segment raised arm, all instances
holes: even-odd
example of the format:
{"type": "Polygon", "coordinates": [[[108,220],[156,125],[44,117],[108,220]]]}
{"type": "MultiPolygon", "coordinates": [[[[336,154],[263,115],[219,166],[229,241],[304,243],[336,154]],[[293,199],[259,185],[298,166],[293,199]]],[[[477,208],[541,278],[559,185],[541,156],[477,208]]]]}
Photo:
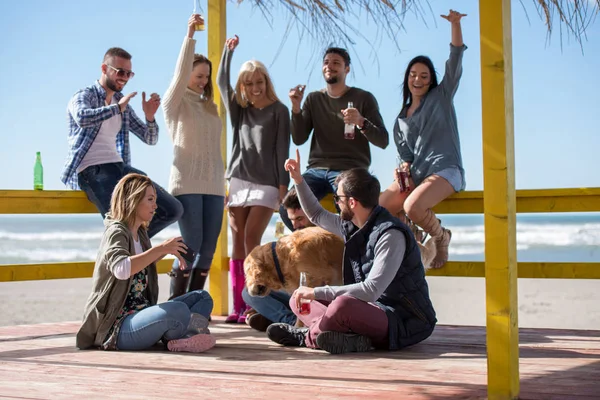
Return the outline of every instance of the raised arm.
{"type": "Polygon", "coordinates": [[[121,113],[121,109],[118,104],[114,104],[97,108],[93,108],[92,103],[93,94],[91,90],[87,89],[83,89],[74,95],[69,102],[68,106],[68,110],[70,114],[79,127],[84,128],[100,124],[104,121],[116,115],[121,113]]]}
{"type": "Polygon", "coordinates": [[[233,52],[239,43],[239,39],[237,35],[233,38],[227,39],[224,48],[217,75],[217,84],[226,108],[230,116],[232,126],[237,125],[241,106],[240,107],[235,98],[235,92],[230,83],[230,68],[233,52]]]}
{"type": "Polygon", "coordinates": [[[442,89],[451,99],[457,91],[462,72],[462,59],[464,51],[466,48],[463,41],[461,24],[461,20],[465,15],[451,9],[448,15],[442,17],[450,22],[451,26],[451,37],[450,56],[446,63],[444,76],[440,85],[442,89]]]}
{"type": "Polygon", "coordinates": [[[152,93],[149,99],[147,101],[145,91],[142,94],[142,106],[146,119],[145,123],[139,118],[132,108],[128,105],[128,111],[130,119],[130,124],[129,128],[140,140],[149,145],[155,145],[158,141],[158,136],[159,130],[158,125],[155,120],[154,116],[160,105],[160,98],[158,94],[152,93]]]}
{"type": "Polygon", "coordinates": [[[195,46],[196,42],[193,38],[195,31],[195,24],[203,23],[203,19],[198,14],[194,14],[188,19],[187,30],[187,35],[184,39],[178,58],[173,78],[163,98],[162,104],[165,115],[175,113],[178,108],[185,93],[189,79],[193,69],[193,63],[195,46]]]}
{"type": "Polygon", "coordinates": [[[341,237],[341,221],[339,216],[324,209],[314,195],[308,184],[304,181],[300,171],[300,158],[298,149],[296,149],[296,159],[288,159],[285,164],[285,169],[289,172],[290,178],[294,181],[299,201],[303,210],[311,222],[324,229],[341,237]]]}
{"type": "Polygon", "coordinates": [[[307,141],[313,128],[312,118],[310,106],[309,95],[301,109],[301,104],[306,86],[304,85],[298,85],[289,91],[289,96],[292,103],[291,133],[294,144],[301,145],[307,141]]]}

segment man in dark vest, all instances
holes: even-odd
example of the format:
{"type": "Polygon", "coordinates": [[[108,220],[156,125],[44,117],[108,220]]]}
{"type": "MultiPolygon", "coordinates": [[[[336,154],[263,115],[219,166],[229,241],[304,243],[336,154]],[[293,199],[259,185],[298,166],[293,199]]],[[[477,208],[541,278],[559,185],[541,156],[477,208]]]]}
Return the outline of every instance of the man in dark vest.
{"type": "Polygon", "coordinates": [[[334,354],[350,352],[364,352],[375,348],[395,350],[418,343],[430,336],[437,321],[430,298],[419,248],[410,229],[378,204],[380,189],[380,182],[364,168],[355,168],[342,172],[336,182],[338,192],[333,196],[341,212],[338,216],[323,209],[300,174],[300,161],[298,151],[295,159],[286,160],[286,168],[294,182],[300,202],[305,213],[314,224],[344,238],[345,246],[342,270],[344,286],[299,287],[289,301],[293,311],[307,327],[301,328],[282,323],[271,324],[266,331],[270,339],[282,345],[319,348],[334,354]],[[308,314],[302,304],[308,301],[310,305],[308,314]]]}

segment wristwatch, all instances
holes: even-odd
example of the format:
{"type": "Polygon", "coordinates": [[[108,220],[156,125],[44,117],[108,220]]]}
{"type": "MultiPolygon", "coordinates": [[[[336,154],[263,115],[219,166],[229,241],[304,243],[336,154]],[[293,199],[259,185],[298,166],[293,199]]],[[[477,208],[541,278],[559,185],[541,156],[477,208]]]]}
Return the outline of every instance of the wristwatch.
{"type": "Polygon", "coordinates": [[[363,132],[368,129],[368,127],[372,125],[372,124],[369,120],[365,118],[362,127],[357,128],[362,132],[363,132]]]}

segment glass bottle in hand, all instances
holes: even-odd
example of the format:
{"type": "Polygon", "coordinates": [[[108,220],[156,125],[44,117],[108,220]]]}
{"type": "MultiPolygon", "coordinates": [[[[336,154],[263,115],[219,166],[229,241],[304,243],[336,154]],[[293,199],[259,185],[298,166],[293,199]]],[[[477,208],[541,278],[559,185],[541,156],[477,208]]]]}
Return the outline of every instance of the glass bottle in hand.
{"type": "MultiPolygon", "coordinates": [[[[299,312],[302,316],[303,315],[309,314],[311,309],[310,304],[310,300],[306,299],[300,299],[300,308],[299,312]]],[[[300,279],[299,286],[302,287],[302,286],[307,287],[307,282],[306,273],[304,272],[300,272],[300,279]]]]}

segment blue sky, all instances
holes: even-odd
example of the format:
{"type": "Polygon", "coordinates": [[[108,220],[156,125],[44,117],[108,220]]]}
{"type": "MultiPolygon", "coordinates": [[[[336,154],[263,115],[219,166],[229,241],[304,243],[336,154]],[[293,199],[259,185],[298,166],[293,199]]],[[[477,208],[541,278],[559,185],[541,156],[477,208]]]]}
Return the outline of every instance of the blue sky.
{"type": "MultiPolygon", "coordinates": [[[[170,81],[193,3],[188,0],[131,0],[119,2],[20,0],[0,3],[0,56],[0,119],[2,123],[0,138],[0,189],[31,189],[35,151],[42,151],[46,189],[64,189],[59,179],[67,151],[67,129],[66,104],[75,91],[94,82],[99,77],[102,57],[107,48],[118,45],[133,54],[133,69],[136,73],[123,92],[138,91],[140,95],[132,100],[133,107],[141,115],[141,91],[164,93],[170,81]]],[[[513,45],[515,112],[516,188],[600,187],[599,135],[600,41],[600,24],[598,20],[589,27],[583,51],[573,39],[563,38],[562,49],[558,33],[548,40],[545,28],[530,0],[523,0],[529,15],[529,21],[519,1],[513,1],[513,45]]],[[[371,91],[378,100],[383,118],[390,133],[400,106],[402,77],[408,61],[417,54],[426,54],[432,58],[441,78],[450,40],[450,25],[438,16],[452,6],[469,15],[463,21],[464,41],[469,47],[465,54],[463,78],[455,100],[468,190],[479,190],[483,187],[482,166],[478,0],[458,1],[430,0],[432,14],[426,16],[427,25],[410,14],[405,21],[405,31],[398,32],[399,52],[387,38],[376,38],[372,25],[359,18],[355,26],[376,44],[375,51],[362,41],[350,50],[354,67],[347,84],[371,91]]],[[[307,84],[307,92],[324,87],[320,68],[321,51],[329,44],[306,40],[299,45],[295,30],[280,50],[285,24],[283,17],[269,27],[259,11],[246,4],[228,3],[228,36],[238,34],[241,40],[231,65],[235,75],[243,62],[252,58],[266,62],[280,99],[290,107],[287,90],[299,83],[307,84]]],[[[132,136],[133,165],[147,173],[161,185],[166,187],[172,158],[172,147],[160,109],[157,116],[162,132],[157,146],[147,146],[132,136]]],[[[396,150],[390,135],[390,145],[386,150],[372,149],[372,170],[386,187],[390,182],[396,157],[396,150]]],[[[206,54],[206,37],[200,32],[196,51],[206,54]]],[[[307,161],[308,143],[300,147],[302,158],[307,161]]],[[[284,15],[276,10],[275,17],[284,15]]]]}

